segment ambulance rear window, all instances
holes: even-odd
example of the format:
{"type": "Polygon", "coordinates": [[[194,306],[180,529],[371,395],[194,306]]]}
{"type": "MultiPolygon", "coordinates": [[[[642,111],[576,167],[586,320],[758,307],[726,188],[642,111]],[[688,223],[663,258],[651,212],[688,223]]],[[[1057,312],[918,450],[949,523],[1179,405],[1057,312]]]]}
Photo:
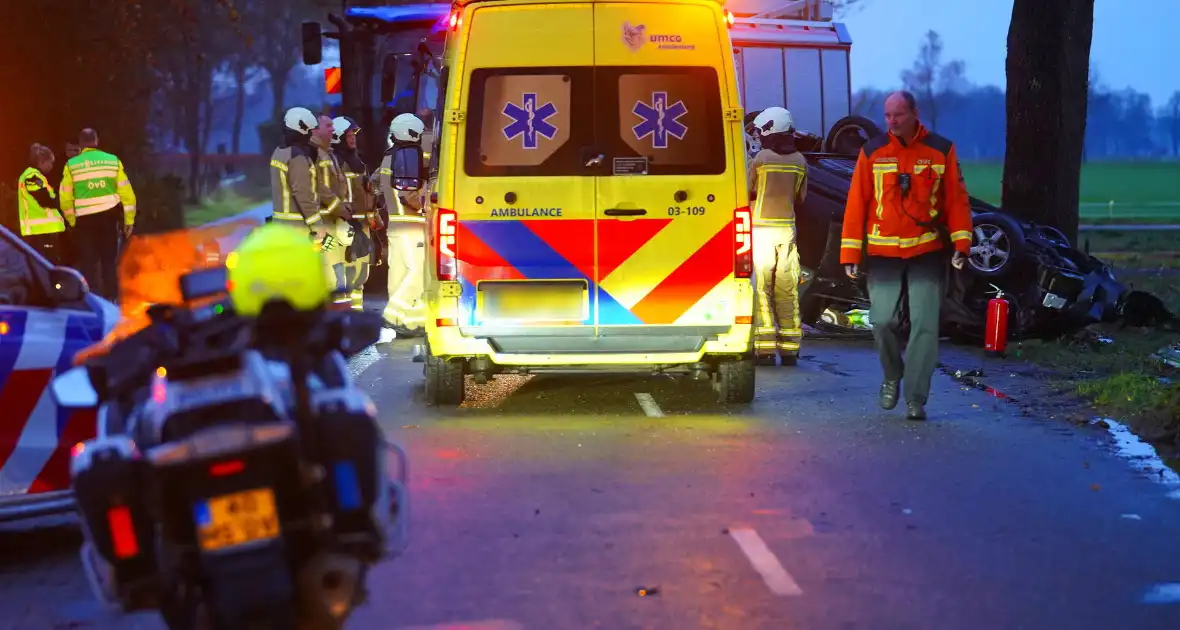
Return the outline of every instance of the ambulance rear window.
{"type": "Polygon", "coordinates": [[[627,66],[623,67],[598,67],[596,91],[598,125],[606,154],[612,158],[629,157],[646,157],[648,175],[693,175],[725,173],[727,149],[724,142],[724,131],[719,82],[716,71],[710,67],[643,67],[627,66]]]}
{"type": "Polygon", "coordinates": [[[593,69],[588,67],[533,67],[529,68],[482,68],[474,70],[471,76],[464,165],[468,176],[566,176],[586,174],[580,158],[581,147],[592,144],[593,90],[593,69]]]}

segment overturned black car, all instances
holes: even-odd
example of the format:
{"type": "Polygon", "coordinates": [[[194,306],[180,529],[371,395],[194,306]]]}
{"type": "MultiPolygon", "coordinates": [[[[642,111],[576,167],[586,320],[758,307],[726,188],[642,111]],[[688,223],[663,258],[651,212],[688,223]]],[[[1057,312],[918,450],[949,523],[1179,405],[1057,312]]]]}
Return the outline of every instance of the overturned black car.
{"type": "MultiPolygon", "coordinates": [[[[1176,326],[1176,320],[1155,296],[1127,289],[1115,277],[1109,265],[1070,244],[1068,238],[1057,229],[1023,221],[986,202],[972,197],[973,237],[968,263],[962,271],[950,269],[942,311],[943,334],[969,342],[983,337],[988,300],[1001,291],[1010,303],[1009,329],[1011,338],[1056,337],[1094,323],[1121,321],[1133,326],[1176,326]]],[[[800,305],[804,325],[841,323],[841,314],[856,309],[868,309],[869,301],[863,274],[858,280],[848,279],[839,260],[840,235],[847,194],[860,146],[882,131],[870,120],[855,116],[837,121],[825,139],[796,131],[796,145],[809,161],[809,181],[807,199],[797,211],[797,241],[803,274],[800,305]]],[[[746,119],[749,149],[756,153],[758,141],[750,123],[759,112],[751,112],[746,119]]]]}

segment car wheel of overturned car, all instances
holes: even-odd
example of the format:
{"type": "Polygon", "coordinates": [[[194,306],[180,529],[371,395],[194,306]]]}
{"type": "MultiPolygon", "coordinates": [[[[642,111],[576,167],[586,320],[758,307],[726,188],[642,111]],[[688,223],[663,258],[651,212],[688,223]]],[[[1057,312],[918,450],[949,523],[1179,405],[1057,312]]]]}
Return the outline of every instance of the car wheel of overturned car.
{"type": "Polygon", "coordinates": [[[1015,263],[1024,250],[1026,243],[1024,233],[1018,222],[1007,216],[996,213],[985,213],[974,216],[971,249],[968,261],[968,267],[974,274],[985,277],[998,278],[1008,275],[1015,267],[1015,263]]]}
{"type": "Polygon", "coordinates": [[[755,394],[755,361],[751,358],[742,358],[740,359],[722,361],[718,365],[714,385],[718,401],[723,404],[744,404],[752,401],[755,394]]]}
{"type": "Polygon", "coordinates": [[[831,128],[823,144],[824,152],[855,155],[867,141],[882,133],[879,127],[872,121],[862,116],[848,116],[837,121],[831,128]]]}
{"type": "Polygon", "coordinates": [[[426,395],[427,403],[434,406],[451,405],[459,405],[463,403],[465,396],[464,373],[464,364],[462,360],[448,361],[430,354],[428,349],[424,366],[426,395]]]}

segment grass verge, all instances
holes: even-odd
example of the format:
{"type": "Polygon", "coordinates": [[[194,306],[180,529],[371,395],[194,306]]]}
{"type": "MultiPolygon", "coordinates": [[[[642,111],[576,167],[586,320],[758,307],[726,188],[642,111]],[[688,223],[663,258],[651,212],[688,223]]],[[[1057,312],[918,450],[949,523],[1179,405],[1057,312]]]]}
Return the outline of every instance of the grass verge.
{"type": "Polygon", "coordinates": [[[203,225],[247,211],[267,201],[269,193],[266,189],[258,187],[253,187],[243,190],[232,189],[220,192],[203,200],[200,204],[185,205],[185,221],[187,226],[194,227],[203,225]]]}
{"type": "MultiPolygon", "coordinates": [[[[1080,192],[1080,215],[1083,223],[1106,222],[1180,222],[1180,161],[1127,161],[1123,162],[1091,162],[1082,165],[1080,192]]],[[[1001,195],[1002,163],[990,162],[975,162],[962,165],[969,192],[977,197],[995,204],[999,203],[1001,195]]]]}
{"type": "MultiPolygon", "coordinates": [[[[1020,344],[1021,357],[1048,369],[1057,387],[1071,390],[1090,402],[1097,414],[1125,421],[1137,435],[1160,446],[1168,447],[1172,455],[1180,451],[1180,371],[1166,365],[1153,356],[1163,348],[1180,341],[1180,334],[1160,330],[1123,328],[1113,325],[1095,325],[1078,336],[1049,341],[1027,341],[1020,344]]],[[[1180,313],[1180,271],[1174,266],[1143,267],[1144,256],[1162,252],[1126,250],[1097,255],[1114,265],[1116,275],[1127,287],[1154,293],[1174,313],[1180,313]]],[[[1149,231],[1111,236],[1129,244],[1151,244],[1155,237],[1131,238],[1149,231]]],[[[1180,252],[1163,252],[1175,259],[1180,257],[1180,252]]]]}

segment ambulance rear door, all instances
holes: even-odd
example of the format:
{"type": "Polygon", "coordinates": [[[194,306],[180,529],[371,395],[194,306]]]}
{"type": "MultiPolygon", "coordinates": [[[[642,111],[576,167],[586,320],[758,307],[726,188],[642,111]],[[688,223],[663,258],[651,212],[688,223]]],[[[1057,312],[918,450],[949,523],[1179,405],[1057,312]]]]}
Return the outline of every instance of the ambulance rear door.
{"type": "Polygon", "coordinates": [[[594,276],[594,178],[587,172],[581,154],[593,139],[593,9],[589,3],[476,7],[473,13],[465,52],[465,93],[460,97],[468,120],[459,141],[454,194],[462,292],[459,324],[466,334],[494,338],[504,351],[533,351],[538,339],[558,337],[592,337],[595,307],[594,276]]]}
{"type": "Polygon", "coordinates": [[[734,323],[734,210],[746,204],[737,200],[739,170],[734,166],[723,102],[729,82],[726,66],[732,66],[727,33],[716,7],[705,3],[600,3],[595,5],[597,137],[604,160],[596,185],[596,218],[599,336],[639,339],[645,351],[693,351],[704,338],[726,330],[734,323]]]}

